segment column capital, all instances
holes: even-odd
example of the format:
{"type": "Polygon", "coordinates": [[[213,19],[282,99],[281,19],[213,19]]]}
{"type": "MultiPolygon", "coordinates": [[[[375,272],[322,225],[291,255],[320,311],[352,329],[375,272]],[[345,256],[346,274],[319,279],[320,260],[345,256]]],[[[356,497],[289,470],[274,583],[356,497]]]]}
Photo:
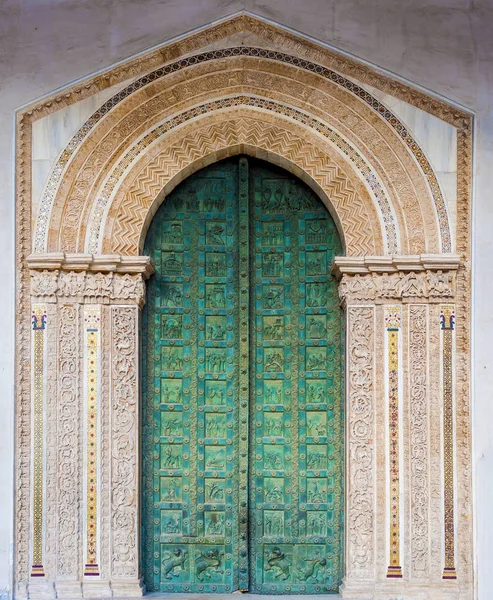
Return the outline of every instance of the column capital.
{"type": "Polygon", "coordinates": [[[38,300],[48,302],[68,301],[82,303],[99,303],[103,304],[124,303],[143,305],[145,298],[145,280],[155,271],[149,256],[128,256],[53,253],[49,254],[31,254],[26,261],[31,273],[31,295],[38,300]]]}
{"type": "Polygon", "coordinates": [[[348,257],[336,257],[331,272],[340,279],[339,292],[342,304],[377,304],[391,301],[414,302],[438,302],[451,299],[455,296],[456,278],[455,273],[460,265],[460,258],[455,255],[421,255],[417,256],[348,257]]]}

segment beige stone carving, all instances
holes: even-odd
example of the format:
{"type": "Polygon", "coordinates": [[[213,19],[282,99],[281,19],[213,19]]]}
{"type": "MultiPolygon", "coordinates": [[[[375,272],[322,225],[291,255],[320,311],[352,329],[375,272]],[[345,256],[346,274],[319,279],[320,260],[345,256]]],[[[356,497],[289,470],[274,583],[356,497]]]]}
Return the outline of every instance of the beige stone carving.
{"type": "Polygon", "coordinates": [[[429,467],[428,463],[429,441],[428,421],[429,415],[428,400],[428,377],[427,363],[428,353],[427,340],[428,334],[427,309],[426,305],[409,305],[409,364],[410,432],[411,471],[410,485],[411,505],[410,535],[411,545],[411,575],[417,579],[423,579],[429,574],[429,467]]]}
{"type": "Polygon", "coordinates": [[[63,299],[69,299],[74,302],[105,303],[112,301],[130,301],[136,303],[140,306],[144,304],[145,294],[145,286],[142,274],[89,272],[63,271],[31,271],[32,295],[47,302],[63,301],[63,299]]]}
{"type": "MultiPolygon", "coordinates": [[[[234,90],[248,91],[270,98],[279,97],[285,103],[297,106],[306,106],[307,114],[319,113],[323,123],[335,123],[337,129],[357,147],[363,158],[374,168],[384,183],[403,236],[401,243],[403,251],[419,252],[436,250],[435,210],[427,186],[409,153],[398,137],[390,138],[388,128],[366,105],[342,88],[331,83],[324,97],[316,98],[324,84],[310,73],[284,73],[286,65],[280,65],[272,72],[272,61],[259,64],[257,59],[254,71],[244,66],[242,72],[234,62],[224,65],[223,73],[209,74],[210,82],[200,72],[207,67],[201,64],[196,75],[187,70],[187,78],[181,87],[172,85],[171,106],[165,109],[170,100],[169,85],[162,92],[163,98],[158,102],[145,96],[140,101],[136,98],[144,92],[136,92],[133,100],[126,101],[126,114],[116,108],[91,135],[91,139],[78,150],[60,184],[50,226],[51,238],[48,248],[53,251],[60,247],[67,251],[83,250],[86,223],[101,210],[94,208],[101,197],[109,193],[102,184],[112,174],[111,181],[122,177],[123,168],[113,168],[136,139],[146,133],[145,139],[150,136],[149,127],[166,116],[171,123],[179,123],[186,107],[195,105],[207,93],[209,97],[224,96],[234,90]],[[231,77],[225,67],[236,74],[238,85],[231,87],[231,77]],[[309,96],[310,105],[305,97],[310,85],[314,88],[309,96]],[[262,74],[265,69],[264,80],[256,81],[262,74]],[[345,126],[348,122],[353,123],[352,130],[345,126]],[[354,112],[362,115],[354,121],[354,112]],[[110,129],[112,120],[115,121],[114,130],[110,129]],[[153,111],[162,111],[154,116],[153,111]]],[[[313,137],[313,128],[306,123],[304,137],[313,137]]],[[[206,116],[216,110],[209,101],[204,112],[206,116]]],[[[291,129],[296,124],[291,120],[284,119],[283,127],[291,129]]],[[[284,104],[277,104],[274,114],[283,111],[284,104]]],[[[271,108],[271,102],[263,104],[264,111],[271,108]]],[[[195,117],[203,121],[203,114],[195,117]]],[[[40,251],[36,240],[36,251],[40,251]]]]}
{"type": "Polygon", "coordinates": [[[351,182],[326,153],[308,145],[306,138],[301,137],[301,132],[293,132],[259,118],[255,119],[251,117],[234,120],[227,119],[216,125],[200,128],[195,124],[189,133],[167,145],[166,149],[137,174],[134,182],[122,198],[119,206],[115,200],[115,208],[111,211],[107,228],[111,233],[107,234],[104,248],[109,252],[134,255],[143,244],[143,234],[162,197],[162,190],[166,193],[179,182],[183,174],[199,168],[216,157],[224,155],[224,150],[230,148],[244,150],[255,147],[257,155],[262,156],[262,151],[268,152],[274,157],[282,157],[315,183],[328,204],[335,210],[336,219],[341,225],[348,253],[358,255],[372,254],[382,249],[381,234],[375,226],[376,212],[369,201],[364,201],[365,195],[357,193],[357,183],[351,182]]]}
{"type": "Polygon", "coordinates": [[[58,361],[59,401],[57,421],[58,425],[58,451],[57,470],[58,474],[57,489],[58,494],[57,509],[58,526],[57,579],[78,581],[79,577],[81,538],[80,508],[81,504],[81,465],[79,449],[81,432],[80,425],[81,420],[80,369],[79,311],[77,305],[67,304],[59,308],[59,352],[58,361]]]}
{"type": "Polygon", "coordinates": [[[385,301],[397,299],[406,301],[415,301],[416,298],[437,301],[444,298],[449,298],[454,295],[455,277],[453,272],[428,272],[390,273],[363,275],[357,274],[353,275],[343,274],[339,289],[339,294],[342,302],[346,304],[351,300],[378,303],[385,301]]]}
{"type": "Polygon", "coordinates": [[[118,579],[137,581],[139,573],[138,554],[139,537],[138,532],[140,503],[138,497],[139,486],[137,461],[139,432],[138,427],[137,335],[138,313],[136,308],[126,307],[112,307],[111,312],[112,340],[111,354],[112,358],[111,368],[112,388],[112,434],[111,453],[112,469],[111,492],[111,574],[118,579]]]}
{"type": "Polygon", "coordinates": [[[347,564],[345,582],[345,587],[351,587],[353,580],[363,580],[367,583],[373,579],[374,569],[374,539],[375,527],[374,506],[375,496],[373,479],[374,475],[374,449],[373,445],[374,429],[373,423],[374,403],[374,309],[369,307],[348,307],[349,350],[348,355],[348,375],[349,393],[347,403],[347,414],[348,429],[347,440],[349,460],[348,469],[347,504],[348,508],[347,530],[347,564]]]}

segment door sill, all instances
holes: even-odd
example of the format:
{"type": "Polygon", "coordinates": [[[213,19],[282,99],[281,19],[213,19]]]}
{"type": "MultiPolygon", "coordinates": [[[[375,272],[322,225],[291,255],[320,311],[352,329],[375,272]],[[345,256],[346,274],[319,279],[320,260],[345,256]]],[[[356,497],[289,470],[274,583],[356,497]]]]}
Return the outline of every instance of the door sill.
{"type": "Polygon", "coordinates": [[[258,594],[247,592],[236,592],[228,594],[216,593],[184,593],[154,592],[145,594],[144,598],[163,599],[178,599],[185,600],[189,598],[192,600],[206,599],[215,600],[240,600],[242,595],[249,600],[262,600],[268,598],[272,599],[281,597],[287,600],[291,599],[302,600],[319,600],[323,597],[327,600],[338,600],[342,598],[339,594],[330,594],[326,593],[314,595],[282,594],[275,595],[267,594],[258,594]]]}

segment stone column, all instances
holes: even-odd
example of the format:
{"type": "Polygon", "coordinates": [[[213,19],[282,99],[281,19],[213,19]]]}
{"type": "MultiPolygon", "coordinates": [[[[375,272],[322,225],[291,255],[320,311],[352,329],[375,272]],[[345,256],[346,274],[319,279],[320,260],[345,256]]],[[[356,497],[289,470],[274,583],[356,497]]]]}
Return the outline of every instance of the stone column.
{"type": "Polygon", "coordinates": [[[32,501],[31,550],[31,570],[28,591],[28,598],[136,597],[143,594],[140,572],[139,350],[139,319],[145,296],[145,278],[153,271],[148,257],[130,257],[51,254],[29,256],[28,263],[31,269],[33,406],[35,415],[31,472],[32,501]]]}
{"type": "MultiPolygon", "coordinates": [[[[453,302],[455,291],[455,274],[459,260],[453,256],[427,256],[352,258],[337,258],[332,271],[340,278],[339,290],[347,321],[346,469],[346,571],[340,591],[343,598],[382,599],[413,596],[420,599],[459,598],[459,592],[455,581],[443,576],[441,565],[447,558],[446,547],[451,538],[441,510],[446,492],[437,469],[443,450],[442,389],[439,372],[442,368],[440,338],[440,308],[453,302]]],[[[450,446],[451,428],[448,424],[450,446]]],[[[452,325],[448,316],[447,327],[452,325]]]]}

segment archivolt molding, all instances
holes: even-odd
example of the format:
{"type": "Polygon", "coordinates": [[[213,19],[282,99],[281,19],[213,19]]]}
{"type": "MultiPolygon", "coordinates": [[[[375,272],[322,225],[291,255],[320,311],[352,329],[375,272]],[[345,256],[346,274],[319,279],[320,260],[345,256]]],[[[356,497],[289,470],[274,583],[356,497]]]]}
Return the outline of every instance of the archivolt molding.
{"type": "MultiPolygon", "coordinates": [[[[102,226],[106,207],[115,201],[112,197],[113,190],[127,177],[132,164],[140,154],[145,161],[148,147],[156,143],[171,130],[186,122],[194,121],[194,127],[200,127],[204,119],[203,114],[211,115],[218,111],[234,109],[234,118],[238,119],[238,130],[243,129],[240,114],[251,114],[252,128],[257,120],[268,124],[269,134],[257,139],[243,131],[243,137],[250,138],[250,144],[253,148],[259,143],[258,147],[267,152],[284,156],[287,150],[283,136],[293,133],[305,140],[305,157],[299,156],[298,166],[305,172],[305,162],[309,166],[310,160],[306,161],[306,157],[312,152],[310,146],[322,146],[319,137],[324,136],[336,149],[336,153],[325,144],[327,157],[325,162],[336,162],[353,179],[355,188],[363,188],[352,175],[353,169],[363,180],[369,193],[362,190],[361,195],[365,204],[370,205],[373,199],[376,211],[368,206],[367,210],[379,219],[385,241],[384,245],[386,252],[396,252],[400,247],[398,240],[398,230],[394,212],[384,189],[361,155],[333,130],[322,123],[297,110],[259,98],[242,95],[211,102],[197,106],[168,120],[147,134],[125,153],[94,197],[92,214],[89,220],[86,249],[91,252],[97,252],[104,237],[110,234],[102,226]],[[340,152],[350,158],[346,161],[340,159],[340,152]],[[306,129],[305,124],[311,124],[312,128],[306,129]],[[321,136],[313,135],[313,129],[321,136]],[[268,114],[259,114],[259,110],[263,112],[268,114]],[[279,133],[273,131],[273,126],[279,133]],[[247,110],[252,108],[256,111],[247,110]]],[[[159,145],[165,149],[177,144],[165,137],[159,145]]],[[[182,151],[189,150],[178,140],[182,151]]],[[[199,144],[195,143],[193,150],[199,151],[199,144]]],[[[371,229],[367,228],[364,233],[369,236],[371,229]]],[[[328,202],[329,210],[332,199],[329,195],[328,202]]],[[[233,118],[229,113],[228,117],[233,124],[233,118]]],[[[219,119],[225,118],[220,114],[219,119]]]]}
{"type": "MultiPolygon", "coordinates": [[[[86,224],[96,192],[122,154],[141,136],[164,117],[174,122],[178,114],[206,99],[210,101],[212,95],[246,92],[285,103],[284,112],[319,132],[330,123],[333,136],[342,135],[358,150],[348,150],[339,144],[340,151],[350,158],[367,178],[368,186],[378,203],[391,202],[401,231],[400,252],[438,251],[437,216],[429,183],[420,171],[416,157],[409,150],[391,123],[395,123],[379,105],[374,105],[380,112],[368,107],[367,101],[350,92],[341,83],[305,71],[300,67],[259,58],[237,57],[216,59],[203,55],[210,63],[201,63],[177,72],[172,71],[165,77],[153,82],[151,76],[144,78],[148,85],[135,90],[135,83],[130,86],[132,94],[121,101],[122,92],[109,102],[85,124],[63,152],[46,189],[39,213],[34,248],[38,252],[43,250],[50,220],[48,250],[81,251],[86,224]],[[308,116],[296,116],[299,107],[308,112],[308,116]],[[377,179],[384,181],[384,189],[377,179]],[[66,225],[60,233],[61,223],[66,225]],[[379,177],[370,174],[375,170],[379,177]]],[[[424,160],[422,151],[414,144],[413,149],[420,161],[424,160]]],[[[265,106],[280,113],[280,107],[265,106]]],[[[442,238],[447,238],[442,221],[442,238]]],[[[395,252],[396,247],[389,246],[389,252],[395,252]]],[[[446,210],[440,220],[446,220],[446,210]]]]}
{"type": "Polygon", "coordinates": [[[231,154],[241,151],[273,160],[300,175],[320,193],[342,229],[346,245],[346,252],[353,255],[383,252],[378,215],[368,194],[357,178],[343,170],[345,166],[328,148],[315,139],[304,136],[302,130],[284,128],[281,120],[267,120],[260,112],[254,115],[240,112],[233,115],[227,113],[192,124],[181,130],[173,138],[163,140],[129,175],[113,201],[108,216],[103,241],[103,252],[129,254],[138,253],[143,243],[147,226],[163,198],[181,180],[195,170],[209,163],[231,154]]]}

